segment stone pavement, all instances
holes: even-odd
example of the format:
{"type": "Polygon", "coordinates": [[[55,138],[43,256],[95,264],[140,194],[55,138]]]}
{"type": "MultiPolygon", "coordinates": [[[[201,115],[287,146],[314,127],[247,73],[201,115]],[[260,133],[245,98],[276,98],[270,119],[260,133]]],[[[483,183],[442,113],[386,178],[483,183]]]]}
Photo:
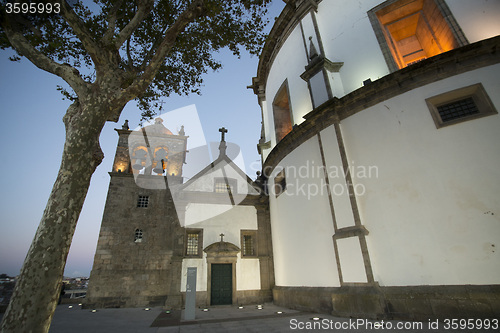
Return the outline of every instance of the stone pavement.
{"type": "Polygon", "coordinates": [[[95,312],[76,305],[59,305],[56,310],[49,333],[83,333],[118,332],[122,333],[135,332],[155,332],[159,333],[182,332],[258,332],[262,333],[273,332],[316,332],[320,331],[333,332],[381,332],[385,331],[402,332],[468,332],[460,330],[445,330],[441,322],[440,329],[430,328],[428,322],[417,323],[413,322],[384,321],[384,327],[381,326],[382,321],[342,318],[337,318],[330,315],[306,313],[282,308],[266,303],[259,310],[256,305],[250,306],[245,306],[241,309],[236,306],[223,306],[209,307],[207,312],[197,308],[195,321],[183,321],[181,311],[166,312],[160,308],[152,308],[148,310],[135,308],[105,309],[99,309],[95,312]]]}

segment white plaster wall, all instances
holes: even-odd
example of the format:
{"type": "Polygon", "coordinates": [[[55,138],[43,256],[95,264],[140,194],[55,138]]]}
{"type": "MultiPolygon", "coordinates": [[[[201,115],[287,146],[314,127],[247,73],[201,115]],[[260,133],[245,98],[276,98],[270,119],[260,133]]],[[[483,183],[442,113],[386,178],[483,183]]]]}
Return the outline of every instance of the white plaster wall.
{"type": "Polygon", "coordinates": [[[339,254],[339,258],[341,265],[343,281],[345,283],[366,283],[367,281],[364,263],[361,251],[360,243],[358,237],[349,237],[351,238],[337,239],[337,245],[339,254]]]}
{"type": "Polygon", "coordinates": [[[303,121],[302,116],[309,112],[312,108],[310,97],[306,82],[300,78],[300,74],[304,73],[307,60],[299,24],[297,25],[284,44],[275,58],[269,73],[266,88],[266,109],[270,121],[268,129],[268,140],[270,137],[273,147],[276,143],[274,126],[273,109],[272,104],[277,92],[287,78],[288,80],[291,106],[294,124],[299,124],[303,121]]]}
{"type": "Polygon", "coordinates": [[[247,178],[242,176],[233,166],[225,161],[220,161],[216,166],[216,167],[211,170],[197,179],[195,179],[192,183],[185,187],[185,191],[210,192],[214,192],[215,178],[222,178],[225,176],[231,179],[235,179],[237,182],[237,194],[259,194],[252,186],[247,183],[247,178]]]}
{"type": "MultiPolygon", "coordinates": [[[[203,228],[203,249],[212,244],[220,241],[220,234],[224,232],[224,241],[232,243],[241,248],[240,230],[257,230],[257,213],[255,207],[251,206],[232,206],[212,204],[205,204],[195,203],[187,206],[186,211],[186,218],[199,219],[199,216],[213,215],[214,217],[201,222],[189,225],[190,228],[203,228]]],[[[237,290],[251,290],[260,289],[260,272],[259,259],[253,258],[243,258],[238,254],[236,265],[236,284],[237,290]]],[[[208,273],[205,253],[203,253],[203,259],[184,258],[182,264],[181,291],[185,291],[186,285],[187,267],[197,267],[197,291],[207,291],[207,275],[208,273]]]]}
{"type": "Polygon", "coordinates": [[[320,2],[317,20],[319,29],[322,39],[326,57],[333,62],[345,62],[340,70],[340,74],[345,94],[349,93],[361,87],[364,80],[371,78],[373,81],[390,73],[367,15],[368,11],[382,2],[381,0],[365,0],[361,1],[343,0],[329,0],[320,2]]]}
{"type": "Polygon", "coordinates": [[[237,290],[261,290],[260,271],[260,264],[258,258],[251,258],[241,259],[241,255],[238,253],[238,259],[236,265],[236,286],[237,290]]]}
{"type": "Polygon", "coordinates": [[[189,228],[203,228],[203,248],[204,248],[215,242],[220,241],[220,234],[225,233],[224,240],[240,247],[240,229],[257,230],[257,215],[255,207],[251,206],[232,206],[213,204],[191,203],[186,209],[186,216],[192,214],[205,216],[207,210],[214,212],[221,212],[220,214],[206,220],[190,225],[189,228]]]}
{"type": "Polygon", "coordinates": [[[305,39],[305,44],[307,48],[307,55],[311,56],[310,55],[310,42],[311,42],[309,38],[312,37],[312,41],[315,48],[318,53],[320,53],[320,49],[319,44],[317,39],[317,35],[315,30],[311,14],[309,13],[303,17],[301,21],[304,39],[305,39]]]}
{"type": "Polygon", "coordinates": [[[314,107],[316,107],[322,104],[328,100],[328,93],[326,87],[324,78],[323,73],[321,70],[320,72],[313,76],[310,80],[311,92],[312,90],[313,94],[314,107]]]}
{"type": "Polygon", "coordinates": [[[276,285],[281,286],[313,286],[330,287],[339,286],[339,282],[332,238],[334,231],[330,209],[326,190],[321,188],[325,177],[316,172],[313,176],[312,172],[306,173],[312,162],[316,163],[321,160],[316,136],[301,145],[280,162],[270,178],[270,189],[274,184],[274,176],[283,167],[287,167],[286,172],[287,190],[277,198],[270,194],[270,206],[276,285]]]}
{"type": "Polygon", "coordinates": [[[446,0],[447,5],[463,31],[470,43],[476,42],[481,40],[500,35],[500,0],[476,0],[472,1],[468,0],[446,0]]]}
{"type": "Polygon", "coordinates": [[[346,181],[346,173],[351,171],[350,169],[344,170],[338,145],[334,126],[331,126],[321,131],[320,135],[321,135],[326,165],[326,169],[329,179],[330,187],[332,195],[337,226],[339,228],[354,226],[355,224],[352,208],[349,195],[349,186],[346,181]]]}
{"type": "MultiPolygon", "coordinates": [[[[383,2],[382,0],[365,0],[361,1],[343,0],[324,0],[319,5],[319,11],[315,13],[324,48],[326,57],[333,62],[345,62],[338,74],[336,74],[333,86],[335,96],[340,98],[361,87],[364,81],[370,78],[374,81],[388,74],[389,70],[368,17],[367,12],[383,2]]],[[[307,63],[307,58],[300,26],[298,24],[283,44],[270,69],[266,89],[266,99],[264,111],[266,138],[271,140],[271,149],[276,145],[272,109],[272,102],[276,93],[284,80],[288,79],[293,116],[293,123],[298,124],[303,122],[303,116],[312,110],[312,104],[306,82],[299,77],[307,63]]],[[[500,34],[500,0],[448,0],[447,3],[470,43],[492,37],[500,34]]],[[[309,48],[308,36],[313,36],[313,42],[317,45],[310,13],[303,18],[302,22],[307,48],[309,48]]],[[[325,100],[323,91],[317,93],[316,107],[325,100]]],[[[264,153],[264,160],[271,150],[266,149],[264,153]]],[[[313,79],[313,85],[318,86],[317,82],[313,79]]],[[[334,76],[330,76],[330,82],[334,76]]]]}
{"type": "Polygon", "coordinates": [[[341,122],[341,126],[349,160],[360,166],[377,166],[379,176],[353,178],[354,183],[365,187],[366,193],[357,197],[362,222],[370,232],[367,240],[376,280],[383,285],[500,284],[500,254],[498,250],[500,230],[500,115],[494,115],[438,129],[437,130],[424,99],[458,88],[481,82],[498,110],[500,109],[500,66],[496,65],[459,75],[424,86],[369,108],[341,122]]]}

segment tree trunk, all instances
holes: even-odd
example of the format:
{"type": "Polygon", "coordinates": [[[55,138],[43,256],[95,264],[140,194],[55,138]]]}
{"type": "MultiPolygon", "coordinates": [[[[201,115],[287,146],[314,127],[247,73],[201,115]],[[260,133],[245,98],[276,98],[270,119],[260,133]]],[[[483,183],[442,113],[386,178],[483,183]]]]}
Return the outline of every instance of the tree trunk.
{"type": "Polygon", "coordinates": [[[99,136],[105,122],[105,114],[95,98],[93,104],[87,103],[85,107],[76,102],[70,106],[64,120],[66,127],[66,139],[60,168],[39,226],[25,260],[10,303],[1,323],[1,332],[48,332],[55,309],[59,299],[65,265],[74,232],[90,183],[91,177],[95,170],[102,160],[103,155],[99,145],[99,136]]]}

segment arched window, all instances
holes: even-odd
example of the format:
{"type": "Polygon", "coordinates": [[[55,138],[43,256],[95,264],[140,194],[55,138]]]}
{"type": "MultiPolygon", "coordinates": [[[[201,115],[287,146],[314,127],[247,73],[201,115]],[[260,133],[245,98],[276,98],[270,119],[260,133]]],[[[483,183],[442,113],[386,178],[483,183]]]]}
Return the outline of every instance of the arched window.
{"type": "Polygon", "coordinates": [[[277,143],[287,135],[292,129],[292,116],[289,97],[287,80],[285,80],[275,97],[273,103],[273,110],[274,124],[276,136],[276,141],[277,143]]]}
{"type": "Polygon", "coordinates": [[[143,237],[143,233],[142,229],[136,229],[135,232],[134,240],[137,244],[138,243],[142,242],[143,237]]]}

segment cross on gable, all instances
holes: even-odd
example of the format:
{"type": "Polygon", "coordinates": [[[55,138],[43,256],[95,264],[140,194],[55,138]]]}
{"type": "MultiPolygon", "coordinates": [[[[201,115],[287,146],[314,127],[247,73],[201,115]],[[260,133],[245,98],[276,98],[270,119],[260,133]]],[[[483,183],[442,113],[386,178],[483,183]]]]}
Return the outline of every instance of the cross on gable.
{"type": "Polygon", "coordinates": [[[220,236],[221,238],[221,242],[223,242],[223,237],[225,236],[224,233],[221,233],[220,236]]]}
{"type": "Polygon", "coordinates": [[[221,141],[225,141],[225,133],[229,132],[228,131],[225,127],[223,127],[219,129],[219,132],[221,132],[221,141]]]}

